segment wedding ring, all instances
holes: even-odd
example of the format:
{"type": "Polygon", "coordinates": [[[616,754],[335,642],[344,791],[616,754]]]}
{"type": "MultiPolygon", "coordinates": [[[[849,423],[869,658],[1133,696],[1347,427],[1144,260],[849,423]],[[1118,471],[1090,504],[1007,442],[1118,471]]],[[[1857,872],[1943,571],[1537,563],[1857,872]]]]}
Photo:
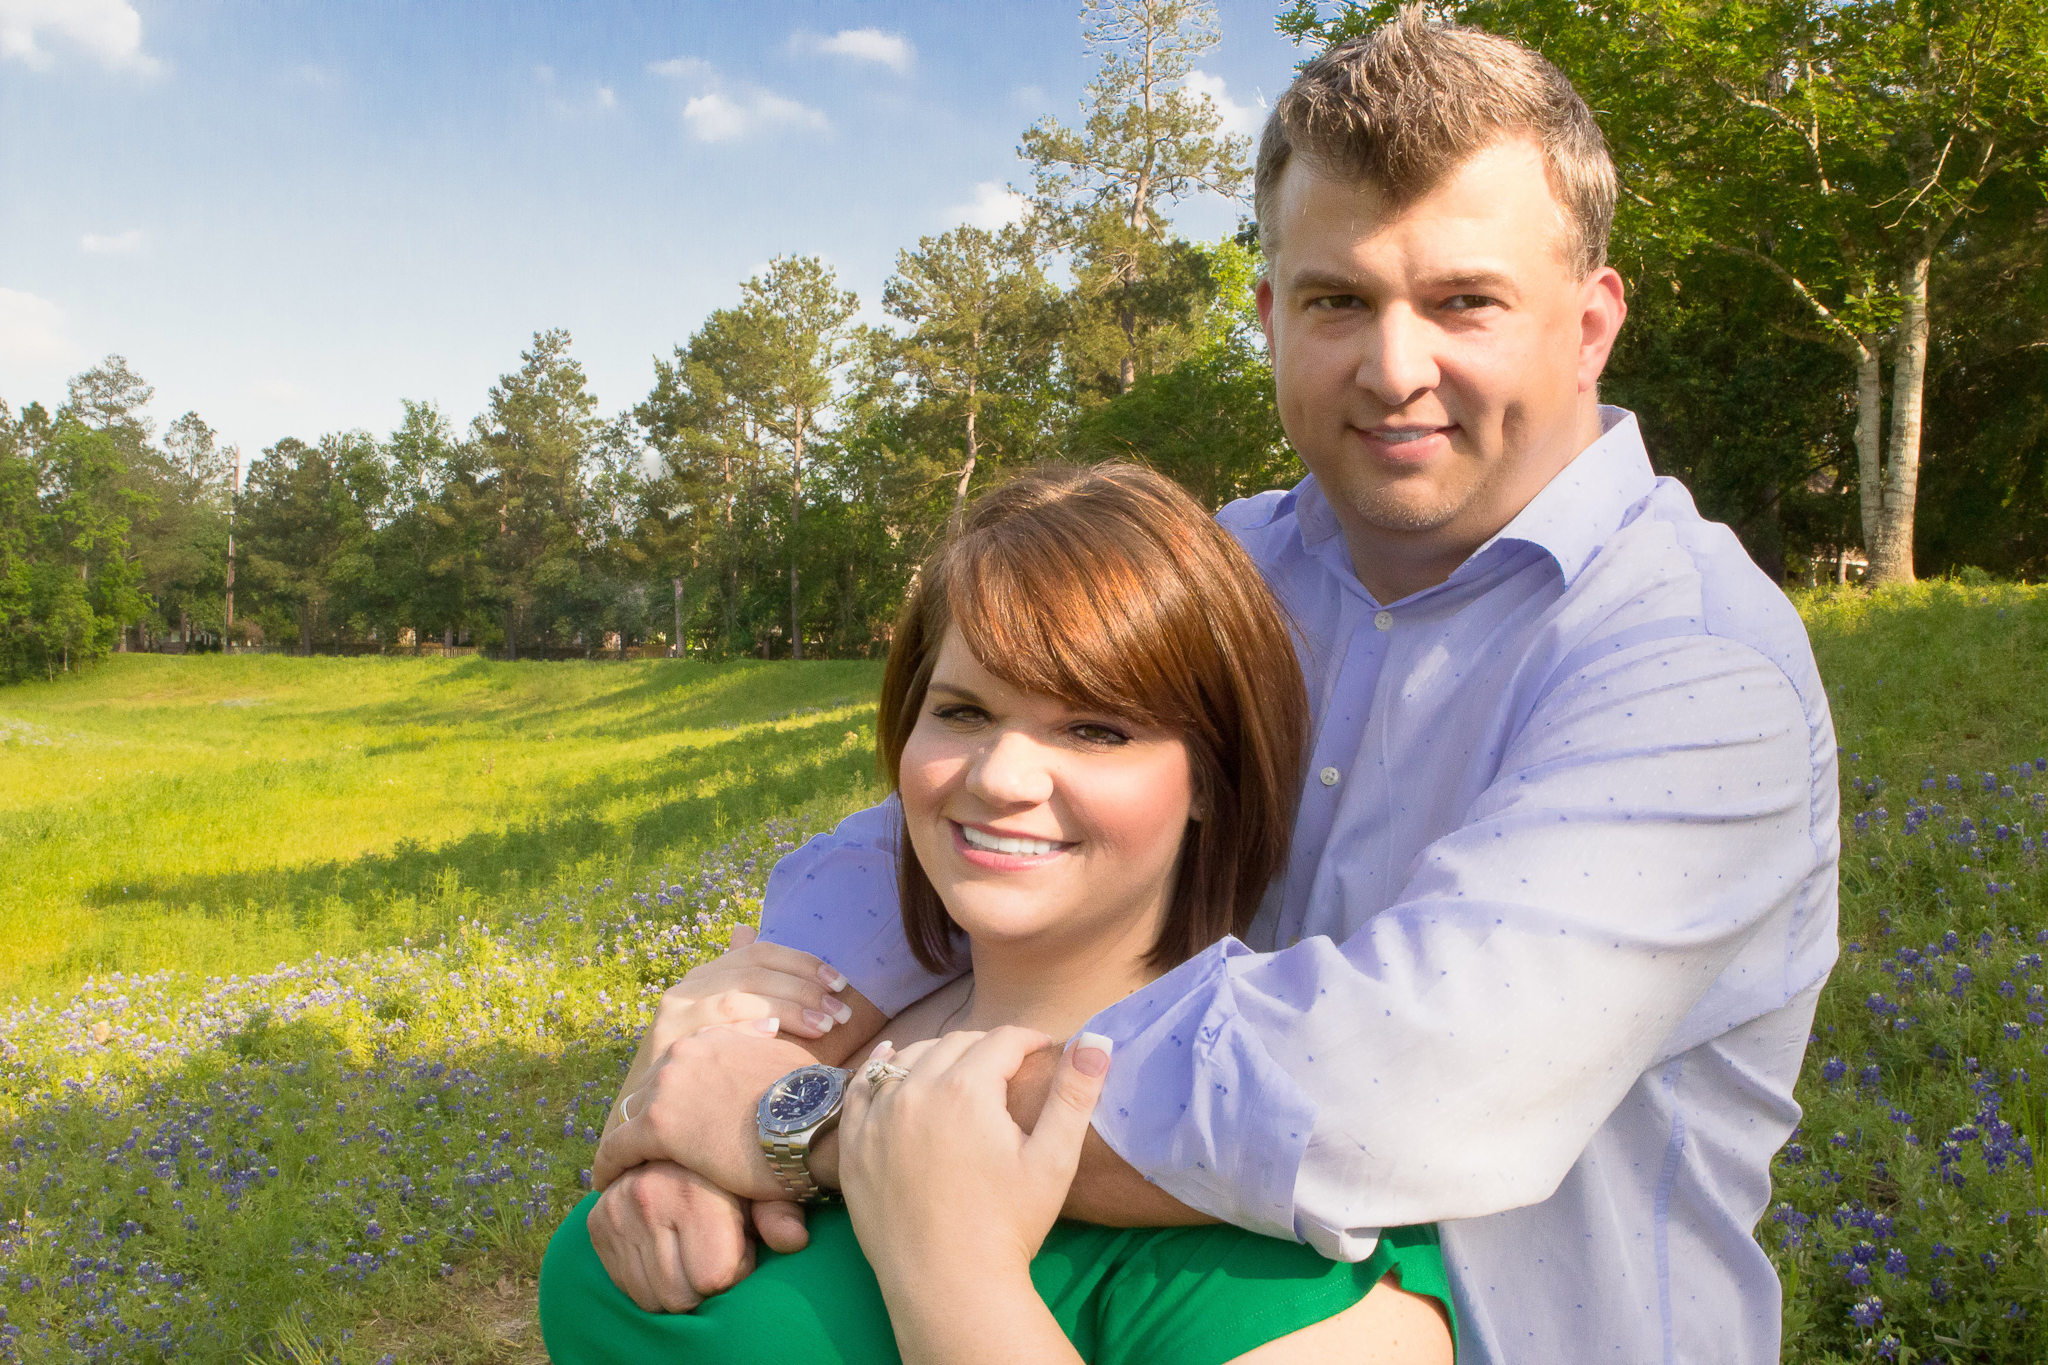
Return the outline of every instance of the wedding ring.
{"type": "Polygon", "coordinates": [[[641,1092],[636,1090],[625,1096],[620,1103],[620,1110],[623,1123],[631,1123],[634,1117],[631,1111],[631,1104],[632,1100],[639,1097],[641,1092]]]}
{"type": "Polygon", "coordinates": [[[877,1060],[869,1063],[864,1072],[865,1079],[872,1085],[879,1086],[886,1080],[899,1080],[908,1078],[911,1073],[907,1068],[885,1060],[877,1060]]]}

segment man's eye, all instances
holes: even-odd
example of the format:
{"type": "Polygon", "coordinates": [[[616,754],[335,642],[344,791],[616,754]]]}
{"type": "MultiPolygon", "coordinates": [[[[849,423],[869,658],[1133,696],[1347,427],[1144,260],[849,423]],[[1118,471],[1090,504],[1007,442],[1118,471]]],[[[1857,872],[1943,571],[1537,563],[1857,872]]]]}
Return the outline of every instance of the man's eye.
{"type": "Polygon", "coordinates": [[[1449,310],[1461,312],[1499,306],[1499,301],[1489,296],[1473,294],[1461,294],[1445,300],[1444,307],[1449,310]]]}
{"type": "Polygon", "coordinates": [[[1350,295],[1334,295],[1319,297],[1311,300],[1308,305],[1311,310],[1324,311],[1337,311],[1363,307],[1363,301],[1356,296],[1350,295]]]}

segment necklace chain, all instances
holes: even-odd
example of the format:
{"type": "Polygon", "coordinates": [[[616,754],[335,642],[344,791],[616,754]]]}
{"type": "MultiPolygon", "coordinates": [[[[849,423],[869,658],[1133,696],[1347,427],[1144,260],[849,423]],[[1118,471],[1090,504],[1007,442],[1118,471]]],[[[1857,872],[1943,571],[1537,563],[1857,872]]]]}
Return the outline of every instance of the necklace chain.
{"type": "Polygon", "coordinates": [[[960,1006],[948,1016],[942,1023],[938,1033],[942,1036],[951,1029],[953,1024],[964,1015],[971,1005],[973,1001],[977,983],[970,981],[970,986],[966,998],[960,1006]]]}

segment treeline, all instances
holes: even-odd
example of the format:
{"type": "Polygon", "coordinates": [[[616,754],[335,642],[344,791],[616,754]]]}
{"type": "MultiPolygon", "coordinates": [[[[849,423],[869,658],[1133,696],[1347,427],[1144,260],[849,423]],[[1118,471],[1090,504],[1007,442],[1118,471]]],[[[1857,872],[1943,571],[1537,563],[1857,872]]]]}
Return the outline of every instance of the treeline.
{"type": "MultiPolygon", "coordinates": [[[[1213,13],[1193,0],[1098,0],[1083,18],[1098,65],[1078,128],[1045,119],[1022,136],[1034,178],[1027,217],[998,232],[963,226],[902,251],[880,298],[892,327],[856,326],[859,303],[816,258],[781,257],[656,365],[648,393],[605,415],[561,331],[542,331],[463,428],[430,404],[408,402],[396,431],[280,440],[247,465],[190,412],[158,435],[144,413],[152,392],[118,356],[77,377],[57,410],[0,405],[0,678],[51,674],[112,649],[256,639],[304,651],[462,644],[515,658],[653,647],[712,658],[877,654],[913,567],[971,491],[1016,463],[1127,457],[1161,467],[1211,505],[1300,477],[1279,426],[1251,294],[1258,266],[1252,225],[1220,243],[1189,242],[1172,231],[1170,206],[1195,193],[1247,194],[1249,146],[1185,80],[1216,34],[1213,13]]],[[[2042,210],[2048,137],[2012,111],[2040,91],[2041,0],[1999,10],[1998,24],[1966,23],[1924,61],[1897,56],[1911,18],[1786,1],[1763,27],[1694,33],[1667,11],[1603,0],[1593,19],[1559,0],[1447,7],[1533,42],[1563,64],[1608,124],[1625,188],[1611,256],[1629,281],[1632,311],[1602,394],[1642,415],[1653,458],[1781,579],[1851,576],[1865,549],[1879,578],[1973,567],[2009,577],[2048,572],[2048,224],[2042,210]],[[1939,149],[1968,143],[1983,164],[1960,182],[1939,149]],[[1812,145],[1843,152],[1823,178],[1801,161],[1812,145]],[[1958,89],[1969,71],[1996,70],[2002,83],[1958,89]]],[[[1329,42],[1388,16],[1390,6],[1295,6],[1280,25],[1305,43],[1329,42]]]]}
{"type": "Polygon", "coordinates": [[[1127,331],[1085,255],[1065,291],[1047,282],[1030,230],[961,227],[905,251],[883,297],[901,331],[853,325],[858,303],[815,258],[780,258],[656,367],[653,389],[628,410],[603,416],[563,331],[541,332],[461,431],[432,404],[408,401],[396,431],[281,440],[252,459],[238,489],[236,455],[193,413],[157,438],[144,410],[153,390],[117,356],[74,379],[64,405],[0,412],[0,599],[8,675],[48,674],[114,649],[261,641],[302,651],[468,644],[508,658],[615,651],[652,644],[710,658],[860,656],[882,651],[909,571],[971,489],[1018,461],[1148,457],[1216,503],[1287,477],[1287,460],[1249,300],[1255,261],[1244,244],[1161,241],[1175,291],[1152,280],[1150,306],[1127,331]]]}

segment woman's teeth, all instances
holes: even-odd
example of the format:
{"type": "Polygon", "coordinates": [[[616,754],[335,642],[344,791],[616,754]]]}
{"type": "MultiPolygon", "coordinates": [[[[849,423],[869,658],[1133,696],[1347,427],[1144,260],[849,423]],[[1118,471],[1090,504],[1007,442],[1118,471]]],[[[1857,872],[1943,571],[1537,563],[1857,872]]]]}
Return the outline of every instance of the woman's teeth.
{"type": "Polygon", "coordinates": [[[998,837],[965,825],[960,825],[963,839],[969,846],[980,850],[1027,856],[1050,853],[1060,847],[1059,842],[1013,837],[998,837]]]}
{"type": "Polygon", "coordinates": [[[1411,442],[1435,433],[1435,429],[1426,429],[1383,430],[1379,433],[1380,439],[1390,444],[1398,444],[1411,442]]]}

